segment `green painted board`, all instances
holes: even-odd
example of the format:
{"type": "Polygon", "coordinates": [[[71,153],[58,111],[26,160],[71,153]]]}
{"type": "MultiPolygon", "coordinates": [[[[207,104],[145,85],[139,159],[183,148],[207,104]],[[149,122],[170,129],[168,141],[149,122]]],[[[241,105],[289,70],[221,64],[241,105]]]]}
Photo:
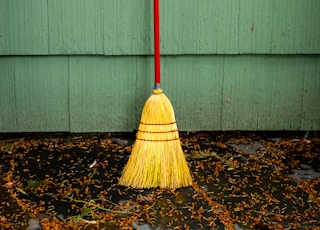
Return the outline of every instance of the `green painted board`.
{"type": "MultiPolygon", "coordinates": [[[[161,67],[164,92],[172,102],[180,130],[313,130],[320,129],[320,25],[320,0],[314,0],[201,0],[161,0],[161,67]]],[[[130,131],[137,128],[144,102],[151,94],[153,86],[153,28],[152,1],[146,0],[49,0],[45,1],[37,0],[22,1],[16,0],[0,0],[0,132],[57,131],[87,132],[130,131]]]]}
{"type": "Polygon", "coordinates": [[[105,55],[150,54],[153,49],[153,30],[152,1],[146,0],[137,0],[133,1],[127,0],[105,0],[103,3],[104,10],[103,15],[103,21],[104,25],[103,29],[104,41],[104,47],[103,51],[105,55]]]}
{"type": "Polygon", "coordinates": [[[175,106],[178,124],[182,130],[301,130],[320,129],[320,99],[319,95],[320,89],[319,84],[320,80],[319,59],[312,56],[270,56],[266,55],[258,56],[245,55],[241,56],[202,56],[195,59],[191,57],[172,58],[168,57],[165,61],[166,74],[173,77],[167,80],[171,84],[168,88],[169,92],[167,92],[175,106]],[[306,90],[308,97],[304,96],[306,90]]]}
{"type": "Polygon", "coordinates": [[[193,130],[210,130],[213,126],[217,129],[221,129],[221,105],[223,88],[224,74],[224,58],[220,56],[204,56],[198,57],[199,59],[194,59],[193,56],[186,56],[182,57],[167,57],[164,59],[163,84],[164,91],[172,103],[176,113],[176,118],[178,123],[178,127],[182,129],[193,130]]]}
{"type": "MultiPolygon", "coordinates": [[[[299,55],[295,56],[285,55],[206,55],[200,56],[187,55],[183,56],[162,56],[162,88],[172,103],[180,131],[210,130],[320,130],[320,57],[313,55],[299,55]]],[[[77,56],[67,57],[56,56],[52,57],[13,57],[0,58],[0,77],[1,81],[0,116],[1,129],[6,132],[55,131],[90,132],[129,131],[137,129],[143,105],[152,92],[153,84],[153,58],[149,56],[120,56],[116,57],[94,56],[77,56]]]]}
{"type": "Polygon", "coordinates": [[[313,59],[305,60],[304,65],[303,73],[304,73],[302,96],[301,112],[301,130],[320,130],[320,79],[320,59],[313,59]]]}
{"type": "Polygon", "coordinates": [[[295,54],[299,50],[306,54],[319,54],[320,49],[320,28],[319,24],[320,18],[320,1],[306,0],[307,1],[297,0],[293,1],[289,0],[282,1],[272,0],[279,5],[274,6],[274,11],[272,29],[272,40],[271,53],[280,53],[287,54],[285,53],[295,54]],[[280,24],[276,23],[280,20],[280,24]],[[285,11],[279,9],[286,9],[285,11]]]}
{"type": "Polygon", "coordinates": [[[229,130],[234,130],[239,124],[247,130],[282,130],[288,128],[291,130],[299,129],[300,125],[301,116],[300,112],[302,100],[301,100],[303,77],[303,69],[298,65],[304,62],[304,58],[287,57],[282,59],[269,57],[258,57],[247,56],[240,59],[232,56],[224,68],[224,102],[222,116],[222,126],[229,130]]]}
{"type": "Polygon", "coordinates": [[[68,57],[26,57],[24,58],[16,58],[15,65],[15,88],[16,94],[14,103],[16,104],[17,112],[16,116],[18,129],[19,132],[26,132],[35,131],[39,132],[64,131],[69,131],[69,110],[68,106],[69,100],[68,88],[69,90],[68,67],[68,57]]]}
{"type": "Polygon", "coordinates": [[[304,53],[306,54],[319,53],[320,43],[320,28],[319,24],[320,18],[320,1],[314,0],[270,0],[266,1],[260,0],[240,0],[239,25],[239,50],[244,53],[287,54],[304,53]]]}
{"type": "Polygon", "coordinates": [[[39,0],[31,0],[27,1],[15,0],[0,0],[0,55],[7,55],[26,54],[30,55],[39,54],[48,54],[48,24],[47,1],[39,0]]]}
{"type": "Polygon", "coordinates": [[[85,57],[71,57],[69,66],[70,70],[70,130],[73,132],[87,132],[90,130],[98,132],[102,132],[107,130],[112,131],[126,131],[135,125],[135,103],[136,61],[135,57],[120,58],[94,57],[89,58],[85,57]]]}
{"type": "MultiPolygon", "coordinates": [[[[168,0],[161,2],[161,21],[162,53],[168,55],[195,54],[320,54],[320,0],[314,0],[215,0],[168,0]]],[[[152,1],[148,0],[49,0],[45,1],[39,0],[22,1],[18,0],[0,0],[0,55],[24,55],[73,54],[118,55],[150,55],[153,51],[153,30],[152,1]]]]}
{"type": "Polygon", "coordinates": [[[239,1],[226,0],[222,1],[218,0],[202,0],[201,2],[192,0],[180,0],[178,1],[162,1],[161,10],[161,18],[162,52],[165,54],[214,54],[237,53],[241,51],[238,48],[238,43],[242,41],[238,41],[239,27],[238,23],[239,19],[239,1]]]}
{"type": "Polygon", "coordinates": [[[15,75],[14,70],[15,62],[15,58],[0,58],[0,132],[17,132],[18,130],[17,121],[17,117],[15,91],[15,75]]]}
{"type": "Polygon", "coordinates": [[[90,1],[84,0],[48,0],[48,11],[49,43],[49,54],[103,54],[103,28],[104,22],[108,18],[102,16],[104,12],[103,1],[99,0],[90,1]]]}

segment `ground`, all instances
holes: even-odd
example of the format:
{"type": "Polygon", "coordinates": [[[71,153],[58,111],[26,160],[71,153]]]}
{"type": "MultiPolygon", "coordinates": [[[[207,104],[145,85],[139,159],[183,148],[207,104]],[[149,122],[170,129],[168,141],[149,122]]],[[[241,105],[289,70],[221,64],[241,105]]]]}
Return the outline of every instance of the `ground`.
{"type": "Polygon", "coordinates": [[[131,145],[134,140],[134,133],[80,134],[56,133],[44,134],[0,134],[0,171],[3,178],[0,187],[0,229],[25,229],[34,230],[40,227],[44,229],[320,229],[320,138],[315,134],[284,132],[200,132],[190,133],[180,132],[181,142],[195,183],[190,187],[168,190],[158,188],[145,190],[127,188],[118,185],[118,180],[131,152],[131,145]]]}

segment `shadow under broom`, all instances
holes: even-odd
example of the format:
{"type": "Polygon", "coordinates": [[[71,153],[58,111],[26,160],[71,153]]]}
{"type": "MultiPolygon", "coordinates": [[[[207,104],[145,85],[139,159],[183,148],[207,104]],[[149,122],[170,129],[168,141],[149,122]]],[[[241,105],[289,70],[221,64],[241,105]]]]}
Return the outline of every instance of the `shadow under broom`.
{"type": "Polygon", "coordinates": [[[192,178],[181,145],[173,108],[171,103],[167,97],[163,94],[160,84],[160,43],[159,0],[154,0],[154,44],[155,52],[154,56],[155,64],[155,84],[153,92],[144,105],[138,130],[136,140],[133,146],[131,154],[119,181],[120,185],[136,188],[149,188],[156,187],[172,189],[181,187],[192,186],[192,178]]]}

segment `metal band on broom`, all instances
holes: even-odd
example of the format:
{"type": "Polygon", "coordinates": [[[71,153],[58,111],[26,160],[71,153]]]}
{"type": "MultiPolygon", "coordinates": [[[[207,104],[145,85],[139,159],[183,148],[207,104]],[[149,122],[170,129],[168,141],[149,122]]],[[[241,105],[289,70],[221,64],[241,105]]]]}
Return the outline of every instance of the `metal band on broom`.
{"type": "Polygon", "coordinates": [[[119,181],[120,185],[136,188],[150,188],[154,187],[167,188],[178,188],[192,185],[192,178],[181,145],[173,108],[168,98],[162,92],[160,84],[160,45],[159,0],[154,0],[154,47],[155,53],[154,57],[155,63],[155,84],[153,92],[144,105],[138,130],[136,140],[132,149],[132,152],[126,165],[119,181]]]}

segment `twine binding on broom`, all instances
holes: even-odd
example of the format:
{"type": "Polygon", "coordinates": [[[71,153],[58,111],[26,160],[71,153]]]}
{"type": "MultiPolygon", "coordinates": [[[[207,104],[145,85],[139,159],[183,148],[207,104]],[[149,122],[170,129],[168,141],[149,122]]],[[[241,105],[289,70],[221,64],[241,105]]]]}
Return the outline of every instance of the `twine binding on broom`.
{"type": "Polygon", "coordinates": [[[181,145],[173,108],[168,98],[163,94],[161,89],[154,89],[152,94],[146,102],[143,109],[135,143],[133,147],[132,151],[118,184],[135,188],[150,188],[154,187],[167,188],[175,188],[189,186],[192,184],[192,179],[181,145]]]}

